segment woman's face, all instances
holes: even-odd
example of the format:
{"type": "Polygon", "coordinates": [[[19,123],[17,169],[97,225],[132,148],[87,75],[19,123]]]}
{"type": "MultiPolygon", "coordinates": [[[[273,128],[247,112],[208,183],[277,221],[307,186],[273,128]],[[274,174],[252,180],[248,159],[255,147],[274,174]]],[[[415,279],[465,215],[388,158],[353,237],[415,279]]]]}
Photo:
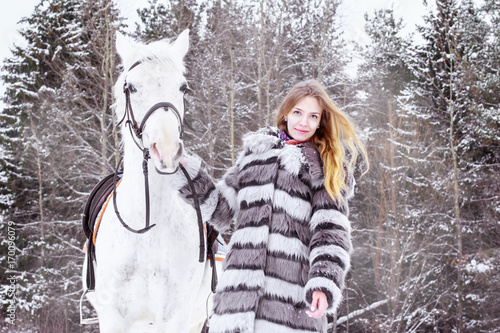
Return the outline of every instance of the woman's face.
{"type": "Polygon", "coordinates": [[[306,96],[297,103],[286,116],[287,122],[287,132],[292,138],[301,141],[306,141],[312,137],[320,123],[322,110],[316,98],[310,96],[306,96]]]}

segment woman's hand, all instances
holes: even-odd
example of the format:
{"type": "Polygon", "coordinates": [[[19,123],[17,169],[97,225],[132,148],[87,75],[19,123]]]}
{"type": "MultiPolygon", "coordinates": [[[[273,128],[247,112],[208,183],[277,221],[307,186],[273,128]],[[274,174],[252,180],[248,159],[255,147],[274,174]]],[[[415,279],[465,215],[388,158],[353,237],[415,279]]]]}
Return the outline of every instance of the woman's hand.
{"type": "Polygon", "coordinates": [[[311,310],[306,311],[306,312],[309,316],[310,317],[317,318],[321,318],[328,307],[328,303],[326,295],[322,292],[317,290],[318,291],[314,291],[312,297],[311,310]]]}

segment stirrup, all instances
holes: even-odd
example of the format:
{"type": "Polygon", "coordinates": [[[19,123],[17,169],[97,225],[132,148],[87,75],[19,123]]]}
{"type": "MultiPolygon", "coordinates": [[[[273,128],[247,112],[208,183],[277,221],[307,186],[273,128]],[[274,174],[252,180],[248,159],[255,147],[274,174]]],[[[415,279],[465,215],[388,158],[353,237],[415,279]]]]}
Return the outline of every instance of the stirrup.
{"type": "Polygon", "coordinates": [[[97,324],[99,323],[99,319],[97,317],[93,318],[83,318],[83,311],[82,307],[83,303],[83,300],[87,293],[92,292],[94,292],[94,290],[87,290],[89,289],[85,290],[80,299],[80,324],[83,325],[88,325],[97,324]]]}

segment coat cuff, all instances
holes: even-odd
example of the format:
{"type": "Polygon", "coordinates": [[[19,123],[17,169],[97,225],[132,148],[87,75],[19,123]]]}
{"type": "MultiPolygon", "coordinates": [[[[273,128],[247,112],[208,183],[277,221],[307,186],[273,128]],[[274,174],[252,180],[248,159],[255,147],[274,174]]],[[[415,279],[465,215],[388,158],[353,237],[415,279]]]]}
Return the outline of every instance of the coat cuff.
{"type": "Polygon", "coordinates": [[[187,178],[181,168],[182,166],[186,170],[190,178],[193,179],[196,177],[202,167],[202,161],[198,158],[194,156],[183,156],[183,158],[186,162],[183,164],[179,165],[178,170],[173,174],[168,176],[173,187],[178,190],[184,187],[188,184],[187,178]]]}
{"type": "Polygon", "coordinates": [[[317,277],[315,278],[309,279],[305,287],[305,297],[308,307],[310,307],[312,302],[312,296],[315,291],[322,291],[326,295],[328,303],[328,307],[325,314],[334,314],[342,300],[342,292],[336,284],[332,280],[322,277],[317,277]]]}
{"type": "Polygon", "coordinates": [[[203,167],[201,160],[193,156],[185,157],[186,162],[183,166],[192,182],[191,186],[182,170],[178,170],[178,180],[180,184],[179,193],[182,199],[194,207],[195,205],[195,195],[198,200],[204,221],[208,220],[211,216],[216,203],[215,185],[212,179],[208,174],[203,167]],[[194,193],[193,193],[192,187],[194,187],[194,193]]]}

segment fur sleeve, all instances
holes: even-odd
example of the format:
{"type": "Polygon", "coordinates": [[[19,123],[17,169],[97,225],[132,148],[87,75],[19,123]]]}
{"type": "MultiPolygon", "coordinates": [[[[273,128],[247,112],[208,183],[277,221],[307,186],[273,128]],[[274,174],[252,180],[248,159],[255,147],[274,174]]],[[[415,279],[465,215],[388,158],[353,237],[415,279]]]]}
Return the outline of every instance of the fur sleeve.
{"type": "MultiPolygon", "coordinates": [[[[210,177],[198,158],[192,157],[186,157],[187,162],[185,168],[192,180],[201,207],[203,219],[213,226],[219,233],[226,233],[230,230],[232,221],[237,207],[237,166],[230,168],[222,179],[217,183],[210,177]]],[[[194,205],[194,198],[189,184],[186,181],[179,191],[180,194],[189,204],[194,205]]]]}
{"type": "Polygon", "coordinates": [[[233,166],[228,170],[223,178],[216,185],[216,190],[214,194],[214,203],[215,205],[213,213],[208,223],[214,226],[220,233],[228,233],[231,227],[232,222],[238,207],[237,200],[238,186],[237,177],[238,173],[237,166],[233,166]]]}
{"type": "Polygon", "coordinates": [[[350,223],[347,217],[348,211],[347,204],[347,200],[353,193],[349,193],[339,202],[333,200],[323,186],[315,192],[313,198],[313,214],[310,223],[310,227],[313,233],[309,247],[310,253],[309,261],[310,263],[310,269],[307,283],[305,289],[306,299],[309,304],[312,302],[312,293],[317,290],[324,292],[327,297],[328,305],[327,313],[334,313],[342,300],[342,292],[346,275],[350,267],[350,255],[352,251],[352,247],[350,233],[350,223]]]}

